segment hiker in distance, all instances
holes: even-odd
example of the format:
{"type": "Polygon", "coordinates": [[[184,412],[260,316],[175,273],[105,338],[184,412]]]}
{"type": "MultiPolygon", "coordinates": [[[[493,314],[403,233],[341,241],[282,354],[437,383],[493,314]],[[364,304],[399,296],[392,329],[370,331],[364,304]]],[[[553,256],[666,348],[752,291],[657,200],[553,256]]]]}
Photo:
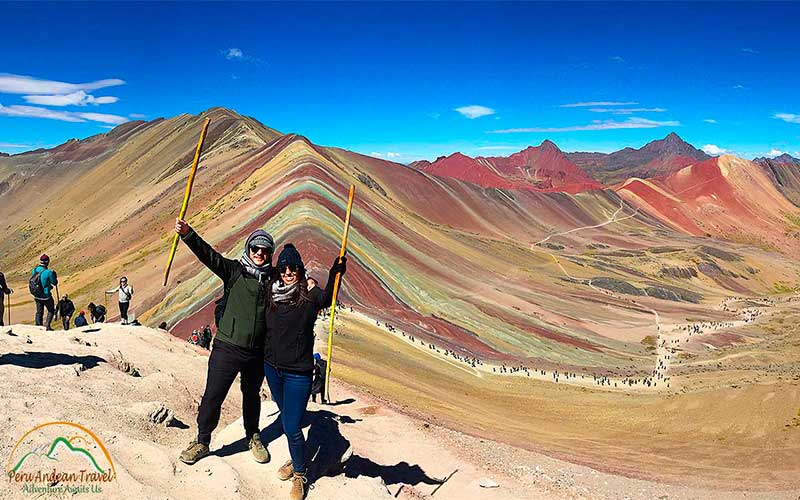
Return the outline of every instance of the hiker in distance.
{"type": "Polygon", "coordinates": [[[106,292],[108,294],[118,293],[118,301],[122,325],[128,325],[128,311],[131,298],[134,292],[132,287],[128,283],[127,277],[122,276],[119,281],[119,286],[106,292]]]}
{"type": "Polygon", "coordinates": [[[260,390],[263,380],[263,358],[266,329],[266,305],[268,289],[276,279],[271,263],[274,247],[273,237],[260,228],[249,235],[245,244],[242,257],[238,260],[226,259],[201,238],[184,220],[176,219],[175,229],[183,241],[202,263],[223,280],[224,294],[220,302],[221,316],[208,363],[206,386],[200,405],[197,418],[198,433],[196,437],[180,455],[180,460],[190,465],[208,455],[212,432],[219,423],[221,407],[236,376],[240,373],[240,386],[242,393],[242,410],[245,435],[249,448],[257,462],[266,463],[270,457],[260,438],[259,420],[261,407],[260,390]]]}
{"type": "Polygon", "coordinates": [[[93,323],[101,323],[105,322],[107,312],[105,306],[101,304],[96,305],[92,302],[88,303],[88,308],[90,312],[91,319],[93,323]]]}
{"type": "Polygon", "coordinates": [[[56,319],[59,315],[61,316],[62,324],[64,330],[70,330],[70,321],[75,311],[75,307],[73,302],[69,298],[66,293],[59,301],[56,308],[56,319]]]}
{"type": "Polygon", "coordinates": [[[77,327],[81,327],[88,326],[88,322],[85,316],[85,311],[81,310],[78,315],[75,319],[74,323],[76,328],[77,327]]]}
{"type": "Polygon", "coordinates": [[[14,291],[8,287],[5,278],[4,274],[0,271],[0,326],[4,326],[4,321],[5,305],[6,295],[10,295],[14,291]]]}
{"type": "Polygon", "coordinates": [[[292,480],[290,500],[303,500],[307,467],[304,437],[301,426],[311,391],[314,368],[314,324],[321,309],[330,306],[333,295],[334,283],[337,274],[343,275],[346,270],[346,257],[337,258],[330,270],[326,287],[324,291],[317,287],[308,290],[305,268],[300,254],[292,244],[286,244],[278,257],[276,267],[280,278],[271,285],[266,312],[267,333],[264,354],[264,371],[271,394],[279,409],[282,426],[288,442],[291,459],[278,470],[280,480],[292,480]]]}
{"type": "Polygon", "coordinates": [[[46,331],[52,331],[51,323],[55,312],[55,305],[52,293],[52,287],[58,284],[57,276],[55,271],[49,269],[50,259],[48,255],[44,254],[40,257],[40,264],[33,268],[29,282],[29,290],[34,297],[36,306],[35,321],[36,326],[43,326],[43,317],[44,309],[47,308],[46,331]]]}

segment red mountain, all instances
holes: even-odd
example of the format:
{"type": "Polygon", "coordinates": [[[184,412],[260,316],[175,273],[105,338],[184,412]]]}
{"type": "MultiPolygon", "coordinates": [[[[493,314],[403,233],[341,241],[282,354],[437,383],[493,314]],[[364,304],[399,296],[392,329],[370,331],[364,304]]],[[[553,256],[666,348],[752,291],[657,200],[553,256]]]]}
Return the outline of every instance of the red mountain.
{"type": "Polygon", "coordinates": [[[544,141],[540,146],[527,148],[508,157],[481,157],[473,158],[458,152],[446,157],[441,157],[432,162],[415,162],[411,167],[442,177],[449,177],[474,183],[486,187],[543,191],[560,191],[572,193],[596,189],[602,189],[602,185],[592,178],[566,157],[564,153],[551,141],[544,141]]]}
{"type": "Polygon", "coordinates": [[[628,147],[610,154],[581,152],[567,153],[566,157],[593,177],[607,184],[615,184],[632,177],[647,178],[669,175],[687,166],[710,158],[707,154],[682,140],[678,135],[673,132],[667,135],[664,139],[653,141],[638,149],[628,147]]]}

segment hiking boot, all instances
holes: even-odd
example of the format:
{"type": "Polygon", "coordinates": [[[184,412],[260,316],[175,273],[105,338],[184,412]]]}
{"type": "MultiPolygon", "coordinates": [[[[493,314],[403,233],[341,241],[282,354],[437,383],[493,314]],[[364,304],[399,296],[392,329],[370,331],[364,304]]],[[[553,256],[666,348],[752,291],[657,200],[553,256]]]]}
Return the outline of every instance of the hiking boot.
{"type": "Polygon", "coordinates": [[[305,483],[307,483],[307,479],[305,473],[294,472],[292,478],[292,485],[289,497],[290,500],[303,500],[305,491],[305,483]]]}
{"type": "Polygon", "coordinates": [[[294,472],[292,463],[291,459],[284,464],[284,465],[279,468],[278,473],[279,480],[286,481],[292,478],[294,472]]]}
{"type": "Polygon", "coordinates": [[[253,434],[249,441],[248,446],[252,453],[256,461],[260,463],[267,463],[270,459],[270,455],[268,451],[261,442],[260,435],[257,433],[253,434]]]}
{"type": "Polygon", "coordinates": [[[191,465],[209,454],[209,446],[205,444],[196,441],[192,441],[188,447],[180,453],[180,460],[186,464],[191,465]]]}

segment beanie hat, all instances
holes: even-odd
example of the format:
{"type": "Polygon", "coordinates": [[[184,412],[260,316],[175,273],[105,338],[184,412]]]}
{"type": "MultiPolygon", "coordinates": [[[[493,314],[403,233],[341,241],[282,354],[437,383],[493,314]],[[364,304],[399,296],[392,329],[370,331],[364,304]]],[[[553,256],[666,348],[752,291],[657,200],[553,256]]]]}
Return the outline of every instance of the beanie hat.
{"type": "Polygon", "coordinates": [[[49,262],[50,260],[49,256],[46,254],[42,254],[40,258],[40,262],[49,262]]]}
{"type": "Polygon", "coordinates": [[[274,250],[274,244],[268,234],[259,234],[252,238],[248,243],[249,246],[264,247],[269,249],[270,253],[274,250]]]}
{"type": "Polygon", "coordinates": [[[78,313],[82,315],[86,314],[85,313],[85,310],[82,310],[78,313]]]}
{"type": "Polygon", "coordinates": [[[301,256],[292,243],[287,243],[279,255],[277,262],[277,268],[281,271],[287,267],[298,269],[304,269],[304,265],[301,256]]]}
{"type": "Polygon", "coordinates": [[[314,353],[314,358],[315,360],[319,360],[321,359],[321,355],[318,353],[314,353]]]}

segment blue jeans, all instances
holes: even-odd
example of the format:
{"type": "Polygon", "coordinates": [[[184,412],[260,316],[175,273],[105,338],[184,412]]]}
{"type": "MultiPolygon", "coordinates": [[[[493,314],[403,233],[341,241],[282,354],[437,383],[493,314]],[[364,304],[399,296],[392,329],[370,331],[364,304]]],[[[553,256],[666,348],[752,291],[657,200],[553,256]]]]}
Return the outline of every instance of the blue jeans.
{"type": "Polygon", "coordinates": [[[311,374],[306,375],[291,373],[277,369],[268,363],[264,363],[264,370],[266,379],[272,395],[272,399],[276,402],[280,412],[280,417],[284,433],[286,435],[294,471],[304,473],[306,469],[305,444],[305,439],[302,432],[301,423],[305,412],[311,389],[312,379],[311,374]]]}

